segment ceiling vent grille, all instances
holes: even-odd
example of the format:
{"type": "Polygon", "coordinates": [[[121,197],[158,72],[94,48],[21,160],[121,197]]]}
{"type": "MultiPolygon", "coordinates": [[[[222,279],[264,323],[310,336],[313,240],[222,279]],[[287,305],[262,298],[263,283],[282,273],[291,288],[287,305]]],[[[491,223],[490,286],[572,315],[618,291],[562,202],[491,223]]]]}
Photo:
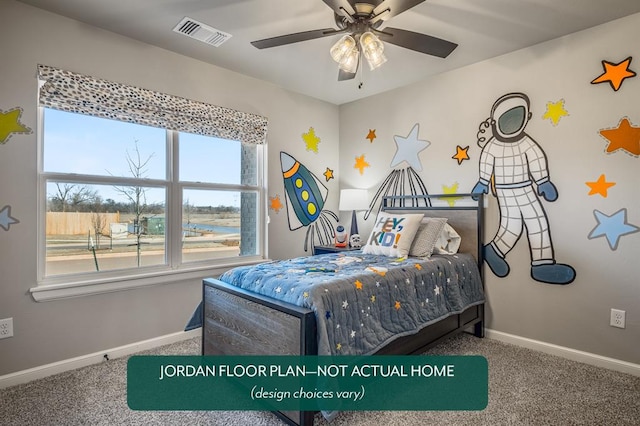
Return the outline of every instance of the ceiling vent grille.
{"type": "Polygon", "coordinates": [[[173,31],[187,36],[216,47],[219,46],[233,36],[229,34],[187,17],[185,17],[174,27],[173,31]]]}

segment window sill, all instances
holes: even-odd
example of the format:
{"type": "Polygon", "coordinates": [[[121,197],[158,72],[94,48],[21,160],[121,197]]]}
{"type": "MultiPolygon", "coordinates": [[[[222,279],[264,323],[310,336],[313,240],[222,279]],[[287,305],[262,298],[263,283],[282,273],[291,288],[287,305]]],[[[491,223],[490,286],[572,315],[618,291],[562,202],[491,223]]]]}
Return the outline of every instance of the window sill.
{"type": "Polygon", "coordinates": [[[48,280],[29,290],[35,302],[43,302],[127,290],[180,281],[196,279],[203,279],[212,276],[216,277],[233,267],[262,263],[268,261],[268,259],[251,258],[241,262],[235,262],[227,264],[208,265],[203,267],[175,270],[166,270],[133,276],[104,278],[71,282],[61,282],[66,278],[57,278],[53,280],[48,280]]]}

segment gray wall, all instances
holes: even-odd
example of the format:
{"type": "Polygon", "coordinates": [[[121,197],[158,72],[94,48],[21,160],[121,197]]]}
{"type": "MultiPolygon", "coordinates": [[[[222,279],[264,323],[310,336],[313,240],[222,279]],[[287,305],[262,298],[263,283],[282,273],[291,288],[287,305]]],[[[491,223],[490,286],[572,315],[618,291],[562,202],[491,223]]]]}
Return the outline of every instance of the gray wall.
{"type": "MultiPolygon", "coordinates": [[[[65,300],[35,303],[28,290],[36,286],[37,222],[36,108],[37,97],[36,64],[45,64],[89,75],[265,116],[269,119],[268,142],[269,195],[282,194],[282,177],[279,152],[284,149],[302,161],[338,169],[338,106],[282,90],[275,86],[129,39],[10,0],[3,0],[0,4],[0,51],[4,53],[0,66],[0,110],[7,111],[15,107],[23,108],[22,123],[35,131],[29,135],[14,135],[0,149],[0,208],[11,205],[11,215],[21,221],[6,231],[0,228],[0,318],[13,317],[15,337],[0,340],[0,375],[129,344],[182,330],[201,297],[201,280],[180,281],[146,288],[65,300]],[[301,137],[312,125],[322,140],[318,154],[307,152],[301,137]]],[[[290,233],[285,213],[271,211],[269,255],[277,257],[290,257],[303,254],[304,229],[290,233]]],[[[335,210],[337,206],[337,179],[325,184],[330,190],[327,207],[335,210]]],[[[316,169],[311,170],[320,176],[324,169],[316,169]]]]}
{"type": "MultiPolygon", "coordinates": [[[[559,199],[553,203],[543,202],[550,226],[557,261],[568,263],[578,271],[576,280],[565,287],[536,282],[530,276],[529,246],[524,235],[507,258],[512,270],[506,278],[498,278],[485,268],[488,299],[488,327],[494,330],[634,363],[640,363],[640,263],[638,259],[640,232],[623,236],[614,252],[603,238],[587,239],[597,224],[593,211],[597,210],[610,215],[626,207],[628,223],[640,226],[640,187],[638,183],[640,159],[621,150],[608,154],[604,152],[608,142],[598,134],[598,130],[617,126],[621,118],[627,116],[635,127],[640,126],[640,77],[626,79],[617,93],[607,84],[589,84],[603,72],[601,59],[616,63],[630,56],[640,57],[640,15],[633,15],[622,19],[578,33],[437,76],[411,86],[340,106],[340,141],[351,141],[340,145],[341,186],[376,189],[391,169],[390,164],[395,152],[394,135],[406,136],[416,122],[420,124],[420,138],[432,142],[419,156],[424,169],[420,174],[430,193],[443,193],[443,186],[459,185],[458,192],[470,192],[477,180],[480,148],[476,143],[477,126],[489,116],[492,105],[501,95],[514,91],[526,93],[531,98],[533,117],[526,130],[541,146],[547,155],[551,177],[559,192],[559,199]],[[561,118],[556,126],[543,117],[547,103],[562,100],[569,115],[561,118]],[[586,182],[596,181],[601,174],[617,184],[609,189],[608,196],[590,195],[586,182]],[[627,327],[623,330],[608,326],[611,307],[627,311],[627,327]],[[354,157],[364,154],[371,166],[362,176],[353,168],[354,157]],[[456,152],[456,145],[469,146],[470,159],[459,165],[452,157],[456,152]],[[377,137],[372,144],[365,138],[369,129],[376,129],[377,137]]],[[[486,240],[491,241],[497,229],[498,213],[496,198],[488,197],[486,240]]],[[[360,226],[362,234],[371,229],[371,219],[360,226]]],[[[633,60],[630,68],[640,73],[640,65],[633,60]]]]}

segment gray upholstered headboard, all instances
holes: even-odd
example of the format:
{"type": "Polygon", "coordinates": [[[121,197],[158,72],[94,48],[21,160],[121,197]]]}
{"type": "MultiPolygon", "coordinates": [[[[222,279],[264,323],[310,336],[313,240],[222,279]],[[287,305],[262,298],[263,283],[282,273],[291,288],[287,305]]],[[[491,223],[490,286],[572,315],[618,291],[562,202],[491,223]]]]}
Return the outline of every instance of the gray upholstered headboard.
{"type": "Polygon", "coordinates": [[[473,254],[481,268],[483,259],[482,254],[483,232],[483,199],[482,194],[440,194],[436,195],[404,196],[385,196],[382,201],[381,210],[401,213],[424,213],[425,217],[446,217],[448,222],[461,237],[461,245],[459,251],[473,254]]]}

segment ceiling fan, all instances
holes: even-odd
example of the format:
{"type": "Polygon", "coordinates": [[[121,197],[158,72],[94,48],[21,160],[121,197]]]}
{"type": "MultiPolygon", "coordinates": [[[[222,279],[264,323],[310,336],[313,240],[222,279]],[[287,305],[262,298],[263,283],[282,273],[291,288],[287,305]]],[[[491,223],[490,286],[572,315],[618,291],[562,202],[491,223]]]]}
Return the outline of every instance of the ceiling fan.
{"type": "Polygon", "coordinates": [[[380,28],[385,21],[425,1],[426,0],[369,0],[362,2],[355,0],[321,0],[334,11],[335,22],[338,29],[328,28],[306,31],[259,40],[250,43],[258,49],[270,48],[340,34],[345,34],[331,49],[331,55],[339,65],[340,70],[337,80],[349,80],[355,77],[359,64],[361,56],[365,56],[372,70],[386,61],[383,51],[384,47],[382,41],[419,52],[443,58],[447,57],[458,45],[452,42],[428,35],[391,27],[380,28]]]}

